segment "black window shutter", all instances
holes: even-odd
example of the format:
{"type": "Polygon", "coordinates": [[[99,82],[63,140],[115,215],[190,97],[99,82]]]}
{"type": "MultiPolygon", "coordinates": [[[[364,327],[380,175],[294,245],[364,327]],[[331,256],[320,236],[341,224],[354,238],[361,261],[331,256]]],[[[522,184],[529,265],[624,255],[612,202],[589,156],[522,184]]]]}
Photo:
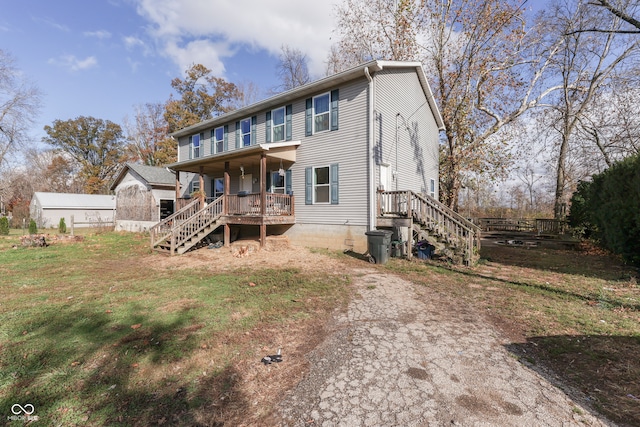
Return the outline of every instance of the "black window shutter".
{"type": "Polygon", "coordinates": [[[313,171],[312,167],[305,167],[305,205],[309,205],[313,204],[313,171]]]}
{"type": "Polygon", "coordinates": [[[331,200],[331,204],[339,204],[339,182],[338,184],[339,177],[339,173],[338,164],[336,163],[330,165],[330,174],[331,200]]]}
{"type": "Polygon", "coordinates": [[[256,142],[257,120],[257,116],[253,116],[251,119],[251,129],[250,144],[255,146],[256,142]]]}
{"type": "Polygon", "coordinates": [[[223,151],[228,151],[228,125],[224,125],[223,132],[223,151]]]}
{"type": "Polygon", "coordinates": [[[285,115],[286,113],[285,122],[285,139],[288,141],[292,140],[292,105],[290,104],[285,107],[285,115]]]}
{"type": "Polygon", "coordinates": [[[266,129],[266,143],[271,142],[271,112],[267,112],[266,115],[266,121],[265,125],[266,129]]]}
{"type": "Polygon", "coordinates": [[[292,171],[290,170],[286,170],[285,175],[285,194],[291,195],[292,193],[292,171]]]}
{"type": "Polygon", "coordinates": [[[241,147],[240,142],[241,141],[240,134],[240,123],[238,120],[235,125],[236,131],[235,133],[236,137],[236,149],[238,149],[241,147]]]}
{"type": "Polygon", "coordinates": [[[305,102],[306,102],[305,121],[305,135],[308,136],[312,135],[312,129],[313,131],[312,122],[312,98],[308,98],[305,102]]]}
{"type": "Polygon", "coordinates": [[[340,90],[336,89],[331,92],[331,130],[338,130],[338,107],[339,95],[339,91],[340,90]]]}

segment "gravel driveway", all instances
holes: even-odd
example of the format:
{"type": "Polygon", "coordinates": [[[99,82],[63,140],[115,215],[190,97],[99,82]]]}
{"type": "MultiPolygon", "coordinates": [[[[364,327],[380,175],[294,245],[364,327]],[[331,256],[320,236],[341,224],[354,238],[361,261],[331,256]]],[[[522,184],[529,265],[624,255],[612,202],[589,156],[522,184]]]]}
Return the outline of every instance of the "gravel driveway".
{"type": "Polygon", "coordinates": [[[578,426],[609,426],[614,425],[595,416],[540,375],[518,362],[504,347],[508,342],[471,309],[459,306],[431,291],[414,285],[393,275],[367,269],[354,273],[354,286],[358,294],[349,305],[346,312],[336,314],[334,331],[325,342],[310,355],[311,370],[302,382],[285,396],[279,407],[284,426],[578,426]]]}

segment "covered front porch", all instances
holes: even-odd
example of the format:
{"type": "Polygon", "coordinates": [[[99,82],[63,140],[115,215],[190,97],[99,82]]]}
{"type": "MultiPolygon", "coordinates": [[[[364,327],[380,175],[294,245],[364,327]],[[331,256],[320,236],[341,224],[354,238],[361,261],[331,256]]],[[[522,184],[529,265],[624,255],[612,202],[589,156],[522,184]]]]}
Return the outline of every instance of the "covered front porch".
{"type": "Polygon", "coordinates": [[[215,203],[221,207],[220,217],[217,222],[224,227],[224,246],[230,245],[230,226],[235,225],[240,226],[247,225],[258,226],[260,246],[265,246],[267,226],[295,224],[295,201],[291,187],[291,174],[290,167],[295,163],[297,147],[301,144],[298,140],[274,143],[260,144],[169,165],[176,173],[176,209],[180,209],[199,199],[199,206],[215,203]],[[181,183],[181,173],[197,173],[197,185],[192,187],[199,189],[193,195],[189,194],[181,183]]]}

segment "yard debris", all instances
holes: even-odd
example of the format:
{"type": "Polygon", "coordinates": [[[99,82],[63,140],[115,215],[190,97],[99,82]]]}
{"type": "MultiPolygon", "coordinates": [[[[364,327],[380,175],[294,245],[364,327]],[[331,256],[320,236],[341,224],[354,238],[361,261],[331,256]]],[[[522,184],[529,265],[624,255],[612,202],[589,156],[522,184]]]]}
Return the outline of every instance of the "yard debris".
{"type": "Polygon", "coordinates": [[[50,245],[46,241],[45,235],[40,234],[38,235],[26,235],[20,237],[22,247],[46,247],[50,245]]]}
{"type": "Polygon", "coordinates": [[[240,258],[245,257],[249,255],[249,247],[247,246],[241,246],[239,250],[233,254],[234,256],[240,258]]]}
{"type": "Polygon", "coordinates": [[[268,355],[262,358],[261,361],[264,365],[268,365],[272,363],[277,363],[282,362],[281,348],[280,350],[279,348],[277,354],[273,355],[268,355]]]}
{"type": "Polygon", "coordinates": [[[224,246],[224,243],[220,241],[217,242],[209,244],[208,249],[218,249],[224,246]]]}
{"type": "Polygon", "coordinates": [[[133,324],[135,325],[131,325],[131,329],[135,329],[134,330],[139,328],[143,325],[141,324],[133,324]]]}
{"type": "Polygon", "coordinates": [[[249,282],[248,286],[249,285],[250,287],[254,287],[257,285],[253,282],[249,282]]]}

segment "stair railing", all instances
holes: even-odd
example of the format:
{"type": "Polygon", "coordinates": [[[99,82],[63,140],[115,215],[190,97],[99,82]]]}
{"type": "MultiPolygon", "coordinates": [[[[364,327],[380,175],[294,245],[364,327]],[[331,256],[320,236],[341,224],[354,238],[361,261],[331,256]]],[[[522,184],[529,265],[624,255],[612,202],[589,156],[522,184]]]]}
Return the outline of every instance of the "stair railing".
{"type": "Polygon", "coordinates": [[[187,219],[176,224],[171,231],[171,254],[176,253],[176,250],[196,235],[221,217],[223,213],[224,203],[224,196],[221,196],[205,206],[187,219]]]}
{"type": "Polygon", "coordinates": [[[474,253],[480,250],[480,228],[465,218],[432,197],[420,195],[410,191],[386,191],[379,193],[379,205],[380,215],[396,215],[412,217],[418,223],[425,227],[430,231],[450,241],[453,240],[464,243],[466,254],[466,262],[471,264],[474,253]]]}
{"type": "Polygon", "coordinates": [[[171,236],[173,227],[185,221],[201,209],[200,205],[201,201],[200,198],[196,198],[185,206],[150,228],[151,247],[153,248],[167,239],[171,236]]]}

